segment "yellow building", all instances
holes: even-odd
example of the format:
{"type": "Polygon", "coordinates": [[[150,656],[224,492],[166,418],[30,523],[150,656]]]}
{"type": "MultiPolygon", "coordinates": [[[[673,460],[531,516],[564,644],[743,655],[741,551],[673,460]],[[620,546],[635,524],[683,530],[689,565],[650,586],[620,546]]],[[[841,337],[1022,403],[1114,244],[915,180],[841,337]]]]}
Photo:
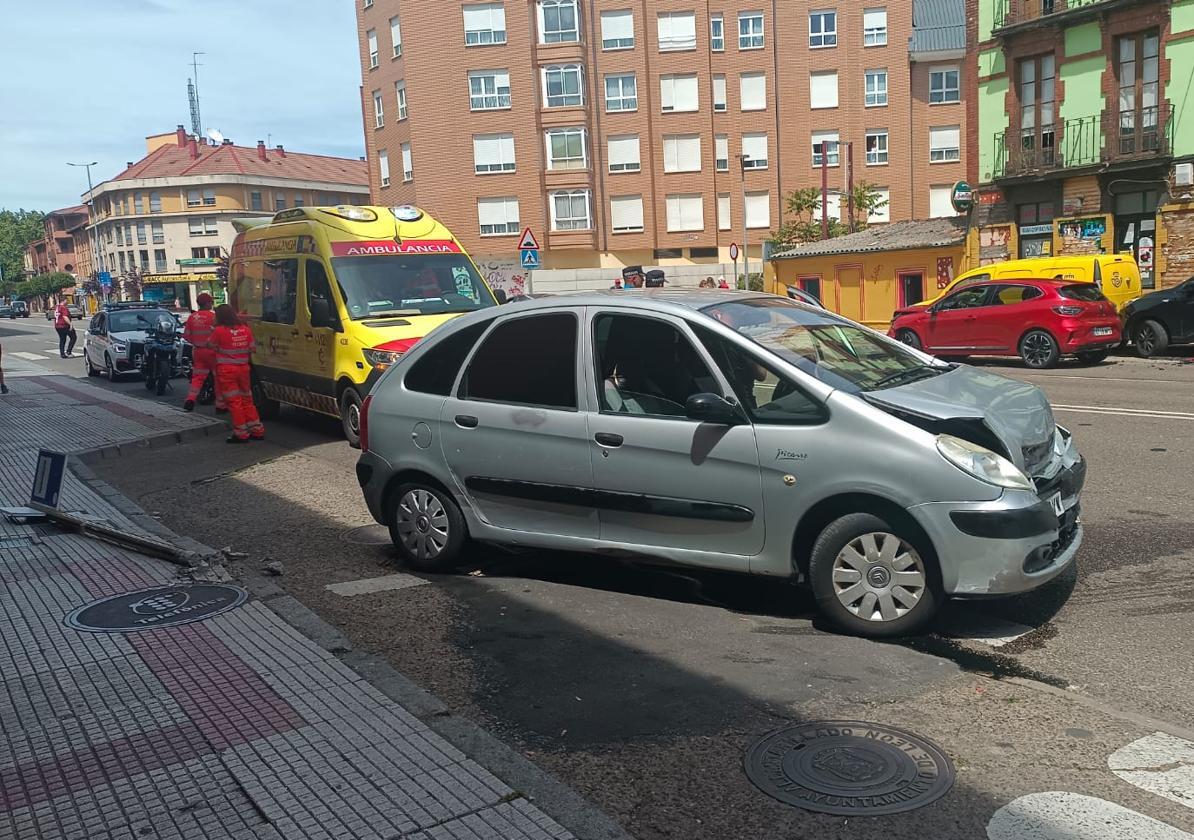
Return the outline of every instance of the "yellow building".
{"type": "Polygon", "coordinates": [[[90,227],[98,245],[99,270],[112,275],[115,294],[134,297],[129,278],[141,277],[143,299],[190,304],[200,290],[221,291],[215,286],[217,262],[230,249],[235,233],[230,220],[248,215],[270,215],[287,207],[369,203],[368,166],[361,160],[290,152],[280,145],[269,149],[259,140],[255,148],[238,146],[227,139],[217,146],[190,135],[180,125],[175,132],[147,137],[147,155],[112,178],[96,185],[84,198],[87,203],[94,202],[95,217],[90,227]]]}
{"type": "Polygon", "coordinates": [[[788,287],[796,287],[817,295],[827,309],[877,329],[886,330],[895,310],[934,296],[958,274],[970,267],[967,255],[967,222],[964,216],[917,221],[897,222],[830,239],[813,242],[772,255],[770,264],[774,274],[772,292],[783,295],[788,287]]]}

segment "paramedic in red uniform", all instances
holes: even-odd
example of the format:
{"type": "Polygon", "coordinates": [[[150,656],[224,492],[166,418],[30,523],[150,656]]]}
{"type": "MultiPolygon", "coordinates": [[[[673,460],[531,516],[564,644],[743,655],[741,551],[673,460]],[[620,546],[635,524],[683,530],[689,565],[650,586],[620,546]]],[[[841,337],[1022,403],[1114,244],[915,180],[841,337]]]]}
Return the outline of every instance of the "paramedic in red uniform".
{"type": "MultiPolygon", "coordinates": [[[[197,296],[198,310],[192,313],[184,326],[183,337],[193,348],[192,352],[193,372],[190,389],[183,407],[187,411],[192,411],[199,394],[209,373],[214,377],[215,353],[210,344],[211,335],[215,327],[212,296],[205,292],[197,296]]],[[[214,390],[216,411],[221,413],[227,410],[217,382],[214,390]]]]}
{"type": "Polygon", "coordinates": [[[227,443],[245,443],[251,439],[263,439],[265,430],[252,399],[250,368],[250,359],[254,344],[254,339],[249,327],[240,322],[234,309],[229,304],[222,304],[214,310],[216,326],[211,335],[210,344],[215,353],[215,372],[218,389],[231,412],[232,424],[232,435],[227,439],[227,443]]]}

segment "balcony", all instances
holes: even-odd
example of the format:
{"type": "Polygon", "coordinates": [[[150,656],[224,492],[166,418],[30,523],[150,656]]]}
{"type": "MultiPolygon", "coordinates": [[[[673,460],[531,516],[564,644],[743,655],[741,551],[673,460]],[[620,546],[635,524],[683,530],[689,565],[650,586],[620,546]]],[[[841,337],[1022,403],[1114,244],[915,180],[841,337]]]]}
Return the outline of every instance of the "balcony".
{"type": "Polygon", "coordinates": [[[1085,168],[1097,169],[1116,164],[1128,164],[1165,158],[1171,154],[1173,124],[1172,105],[1166,105],[1121,113],[1108,112],[1101,115],[1073,119],[1031,130],[998,132],[994,137],[995,162],[993,176],[995,180],[1037,177],[1085,168]]]}
{"type": "Polygon", "coordinates": [[[994,33],[998,35],[1011,34],[1004,31],[1028,28],[1033,24],[1047,22],[1070,26],[1082,19],[1096,16],[1103,12],[1149,0],[995,0],[994,21],[994,33]]]}

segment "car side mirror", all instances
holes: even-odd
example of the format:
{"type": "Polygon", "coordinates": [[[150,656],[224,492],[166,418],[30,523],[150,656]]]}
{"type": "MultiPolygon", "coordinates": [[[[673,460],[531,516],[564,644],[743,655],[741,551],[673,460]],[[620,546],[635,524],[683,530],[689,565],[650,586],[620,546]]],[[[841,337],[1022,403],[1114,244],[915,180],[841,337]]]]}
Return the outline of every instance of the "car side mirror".
{"type": "Polygon", "coordinates": [[[494,289],[492,292],[495,299],[499,305],[505,304],[509,301],[506,292],[502,289],[494,289]]]}
{"type": "Polygon", "coordinates": [[[333,315],[328,301],[320,298],[314,298],[309,300],[309,304],[311,312],[311,317],[312,327],[339,329],[338,321],[333,315]]]}
{"type": "Polygon", "coordinates": [[[732,426],[742,423],[742,416],[736,404],[719,395],[712,393],[698,393],[689,397],[686,403],[686,416],[690,419],[701,422],[732,426]]]}

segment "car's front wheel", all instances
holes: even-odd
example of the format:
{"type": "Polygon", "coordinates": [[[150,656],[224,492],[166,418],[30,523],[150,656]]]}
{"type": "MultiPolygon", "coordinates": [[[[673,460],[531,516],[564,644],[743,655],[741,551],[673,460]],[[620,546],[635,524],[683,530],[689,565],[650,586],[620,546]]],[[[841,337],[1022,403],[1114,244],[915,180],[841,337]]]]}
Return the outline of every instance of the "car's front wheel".
{"type": "Polygon", "coordinates": [[[917,632],[934,616],[942,599],[931,556],[905,528],[868,513],[854,513],[837,518],[823,530],[814,545],[809,564],[809,577],[814,596],[821,611],[829,620],[852,634],[879,638],[903,636],[917,632]]]}
{"type": "Polygon", "coordinates": [[[1055,338],[1047,331],[1039,329],[1030,331],[1020,340],[1019,353],[1026,366],[1037,369],[1045,369],[1055,366],[1060,356],[1060,348],[1055,338]]]}
{"type": "Polygon", "coordinates": [[[85,346],[83,355],[84,355],[85,366],[88,377],[96,377],[100,376],[100,371],[94,367],[91,361],[89,352],[85,346]]]}
{"type": "Polygon", "coordinates": [[[457,565],[467,540],[467,527],[460,509],[450,494],[432,483],[412,482],[400,485],[392,495],[386,513],[391,539],[405,564],[415,570],[428,572],[449,571],[457,565]]]}
{"type": "Polygon", "coordinates": [[[914,331],[910,329],[899,329],[896,334],[897,340],[915,349],[919,350],[923,348],[922,342],[914,331]]]}
{"type": "Polygon", "coordinates": [[[1145,359],[1161,353],[1167,348],[1169,341],[1168,333],[1162,324],[1154,320],[1145,320],[1136,326],[1132,332],[1133,343],[1137,354],[1145,359]]]}

